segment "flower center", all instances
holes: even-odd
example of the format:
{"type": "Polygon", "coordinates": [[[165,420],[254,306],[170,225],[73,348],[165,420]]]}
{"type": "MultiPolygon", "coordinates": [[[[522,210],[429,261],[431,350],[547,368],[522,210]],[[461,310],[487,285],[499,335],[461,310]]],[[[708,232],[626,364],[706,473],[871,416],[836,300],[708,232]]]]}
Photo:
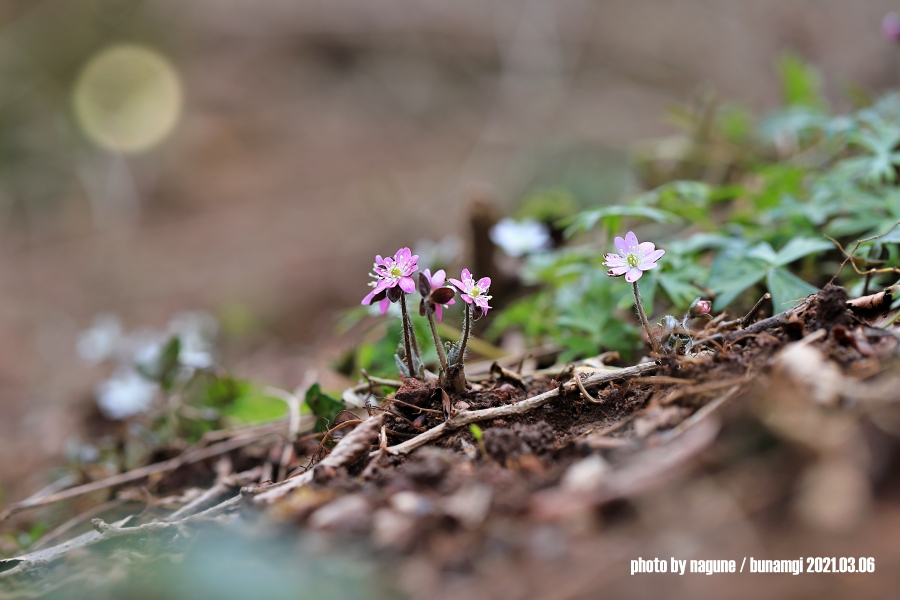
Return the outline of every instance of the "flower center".
{"type": "Polygon", "coordinates": [[[399,266],[394,265],[396,266],[391,267],[389,271],[389,273],[390,277],[396,279],[396,278],[400,278],[402,275],[402,271],[399,267],[399,266]]]}
{"type": "Polygon", "coordinates": [[[629,266],[630,267],[634,268],[638,267],[639,261],[637,255],[634,253],[629,253],[626,257],[626,261],[629,266]]]}
{"type": "Polygon", "coordinates": [[[482,292],[482,290],[476,286],[474,286],[471,290],[470,295],[469,293],[470,296],[475,297],[479,296],[482,292]]]}

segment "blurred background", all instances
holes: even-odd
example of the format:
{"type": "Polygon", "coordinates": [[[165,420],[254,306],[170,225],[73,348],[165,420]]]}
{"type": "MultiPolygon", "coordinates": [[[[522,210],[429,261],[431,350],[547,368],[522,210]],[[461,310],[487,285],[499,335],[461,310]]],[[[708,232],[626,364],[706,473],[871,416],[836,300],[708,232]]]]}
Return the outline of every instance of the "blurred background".
{"type": "Polygon", "coordinates": [[[288,387],[296,386],[311,366],[323,370],[341,345],[334,333],[338,311],[359,304],[373,255],[453,234],[466,241],[471,202],[486,199],[501,213],[536,189],[561,186],[597,201],[618,199],[631,185],[627,153],[633,143],[672,133],[663,117],[667,108],[711,91],[760,112],[779,102],[776,59],[788,49],[827,73],[827,94],[839,108],[848,88],[882,90],[900,81],[900,55],[879,34],[882,17],[898,5],[887,0],[717,0],[453,0],[308,1],[6,0],[0,4],[0,377],[0,480],[8,502],[34,490],[43,469],[61,456],[67,439],[80,434],[100,371],[86,367],[75,350],[79,335],[102,311],[117,314],[125,327],[164,326],[178,311],[201,309],[217,317],[228,363],[238,375],[288,387]]]}

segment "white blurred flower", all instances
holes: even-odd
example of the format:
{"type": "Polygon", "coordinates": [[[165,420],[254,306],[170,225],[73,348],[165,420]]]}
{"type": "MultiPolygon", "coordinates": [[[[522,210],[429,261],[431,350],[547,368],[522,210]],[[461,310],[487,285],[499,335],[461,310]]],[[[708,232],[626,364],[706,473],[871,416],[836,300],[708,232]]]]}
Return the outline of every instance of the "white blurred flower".
{"type": "Polygon", "coordinates": [[[433,272],[442,269],[447,269],[461,256],[464,249],[464,242],[460,236],[453,234],[449,234],[437,242],[427,239],[420,239],[414,246],[412,253],[419,256],[418,262],[425,267],[430,268],[433,272]]]}
{"type": "Polygon", "coordinates": [[[157,384],[148,380],[134,370],[128,369],[119,369],[110,378],[100,384],[96,390],[96,397],[100,410],[107,418],[116,420],[125,419],[147,411],[159,389],[157,384]]]}
{"type": "Polygon", "coordinates": [[[179,336],[180,344],[179,362],[183,365],[196,368],[208,368],[214,364],[213,352],[214,340],[218,330],[217,322],[213,316],[203,311],[187,311],[175,315],[170,321],[168,327],[170,335],[179,336]]]}
{"type": "Polygon", "coordinates": [[[152,370],[157,363],[162,353],[163,348],[168,339],[164,333],[151,328],[145,328],[130,333],[124,338],[119,350],[119,359],[122,364],[137,364],[152,370]]]}
{"type": "Polygon", "coordinates": [[[504,218],[490,229],[490,239],[507,254],[512,257],[517,257],[547,249],[550,245],[551,239],[548,227],[544,224],[534,220],[528,219],[518,222],[510,218],[504,218]]]}
{"type": "Polygon", "coordinates": [[[91,328],[82,332],[77,341],[77,352],[82,359],[91,364],[98,364],[114,356],[122,340],[122,324],[117,316],[107,313],[101,313],[95,316],[91,328]]]}

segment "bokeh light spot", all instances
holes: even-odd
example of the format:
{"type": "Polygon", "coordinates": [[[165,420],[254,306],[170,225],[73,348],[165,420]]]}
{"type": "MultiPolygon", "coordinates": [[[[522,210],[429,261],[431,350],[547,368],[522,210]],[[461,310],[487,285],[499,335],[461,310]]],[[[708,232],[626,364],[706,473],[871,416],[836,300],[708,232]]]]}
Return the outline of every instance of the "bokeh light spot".
{"type": "Polygon", "coordinates": [[[78,78],[74,92],[74,109],[80,126],[91,140],[108,149],[125,152],[137,152],[151,148],[163,140],[173,129],[181,112],[182,98],[181,86],[176,70],[168,60],[155,50],[137,45],[118,45],[100,52],[89,61],[78,78]]]}

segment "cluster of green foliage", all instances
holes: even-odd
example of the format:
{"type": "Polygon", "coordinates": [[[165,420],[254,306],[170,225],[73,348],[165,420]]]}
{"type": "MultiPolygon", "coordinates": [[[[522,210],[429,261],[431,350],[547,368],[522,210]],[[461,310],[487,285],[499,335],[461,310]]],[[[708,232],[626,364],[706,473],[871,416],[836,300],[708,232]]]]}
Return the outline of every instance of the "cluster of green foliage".
{"type": "MultiPolygon", "coordinates": [[[[833,277],[843,256],[827,234],[846,246],[856,240],[888,231],[900,218],[900,191],[897,180],[900,163],[900,96],[891,93],[873,102],[860,92],[855,94],[856,109],[847,114],[832,115],[821,92],[821,78],[816,70],[791,55],[782,58],[780,65],[785,105],[759,120],[740,108],[719,105],[709,98],[696,109],[682,108],[672,114],[686,132],[634,158],[633,169],[650,191],[635,194],[624,203],[593,206],[561,222],[569,242],[553,252],[531,255],[522,268],[523,281],[538,285],[538,291],[503,310],[488,332],[496,336],[515,326],[533,343],[552,341],[565,347],[565,359],[609,349],[629,354],[637,347],[637,323],[626,315],[633,307],[630,286],[606,275],[602,254],[613,251],[612,237],[633,228],[642,241],[649,240],[667,251],[658,268],[645,273],[639,284],[647,306],[678,314],[707,289],[715,294],[714,308],[739,314],[767,291],[771,293],[775,312],[783,311],[833,277]]],[[[896,264],[900,231],[860,246],[861,264],[896,264]]],[[[874,276],[867,282],[847,268],[840,279],[856,293],[894,282],[891,275],[874,276]]]]}
{"type": "MultiPolygon", "coordinates": [[[[668,118],[683,132],[667,139],[638,145],[632,153],[629,170],[633,186],[611,185],[607,172],[591,183],[581,167],[577,178],[561,173],[555,186],[546,177],[524,191],[515,215],[545,222],[565,240],[553,251],[531,254],[522,262],[519,278],[532,292],[495,313],[485,336],[494,341],[512,328],[522,332],[531,346],[555,342],[563,347],[562,361],[614,349],[629,358],[641,347],[631,288],[621,279],[607,277],[603,254],[614,251],[612,238],[630,230],[667,251],[656,267],[639,280],[644,303],[653,315],[682,314],[697,297],[714,297],[714,310],[741,316],[768,290],[775,313],[785,310],[829,281],[839,270],[844,255],[829,236],[847,248],[860,239],[884,233],[900,220],[900,95],[891,93],[874,100],[858,88],[850,88],[847,99],[854,108],[843,114],[833,114],[823,94],[820,72],[790,54],[779,61],[784,103],[778,109],[759,117],[736,105],[722,104],[709,94],[694,105],[674,108],[668,118]]],[[[371,374],[389,376],[397,372],[392,358],[400,341],[399,323],[379,324],[361,345],[345,357],[338,369],[350,376],[364,367],[371,374]]],[[[900,227],[880,239],[862,244],[854,255],[860,268],[897,263],[900,227]]],[[[890,273],[863,278],[847,267],[837,279],[854,295],[895,283],[890,273]]],[[[364,307],[349,312],[344,325],[356,324],[368,313],[364,307]]],[[[416,323],[420,339],[428,339],[424,323],[416,323]]]]}

